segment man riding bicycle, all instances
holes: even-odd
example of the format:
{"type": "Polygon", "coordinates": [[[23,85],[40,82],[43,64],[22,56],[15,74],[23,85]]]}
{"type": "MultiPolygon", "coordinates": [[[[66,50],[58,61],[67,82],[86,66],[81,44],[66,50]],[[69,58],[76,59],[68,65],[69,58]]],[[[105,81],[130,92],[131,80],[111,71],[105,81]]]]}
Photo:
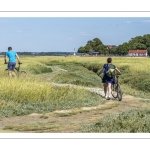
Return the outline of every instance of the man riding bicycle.
{"type": "Polygon", "coordinates": [[[16,76],[15,72],[14,71],[16,64],[16,57],[18,61],[19,64],[20,62],[20,60],[18,54],[14,51],[12,51],[12,47],[8,47],[8,52],[5,53],[4,59],[4,63],[7,64],[7,56],[9,58],[8,65],[8,74],[10,77],[15,76],[16,76]]]}

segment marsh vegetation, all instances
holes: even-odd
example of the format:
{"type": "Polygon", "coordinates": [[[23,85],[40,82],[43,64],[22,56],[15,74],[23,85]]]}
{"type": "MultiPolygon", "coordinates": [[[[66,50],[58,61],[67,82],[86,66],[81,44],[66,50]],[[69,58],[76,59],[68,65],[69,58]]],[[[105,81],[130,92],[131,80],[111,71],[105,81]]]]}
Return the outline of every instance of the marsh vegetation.
{"type": "MultiPolygon", "coordinates": [[[[149,119],[150,112],[149,108],[150,104],[150,92],[149,94],[150,86],[150,80],[149,76],[150,64],[149,58],[124,58],[114,57],[113,62],[122,72],[120,79],[121,86],[124,93],[122,102],[112,101],[110,107],[105,107],[109,103],[98,94],[88,90],[85,88],[97,88],[102,89],[103,87],[101,79],[98,75],[98,72],[106,61],[106,57],[85,57],[71,56],[67,57],[59,56],[46,56],[28,57],[22,56],[21,58],[22,64],[22,69],[27,71],[28,75],[25,77],[13,78],[9,78],[4,71],[6,67],[3,63],[2,57],[1,59],[0,72],[1,79],[0,77],[0,118],[2,122],[4,118],[16,117],[16,116],[20,117],[34,113],[41,114],[40,119],[48,120],[49,116],[45,114],[63,110],[74,110],[68,113],[55,115],[56,118],[63,118],[76,117],[80,115],[84,117],[88,114],[93,112],[80,109],[84,107],[91,108],[99,105],[105,108],[101,109],[95,110],[96,117],[90,124],[90,121],[81,123],[73,129],[70,132],[143,132],[150,132],[149,126],[150,124],[149,119]],[[124,99],[125,95],[135,96],[130,102],[128,98],[124,99]],[[111,124],[111,127],[107,127],[107,124],[111,124]],[[127,110],[126,105],[130,105],[127,110]],[[78,112],[74,111],[78,109],[78,112]]],[[[19,124],[12,126],[7,125],[4,128],[23,132],[23,128],[26,128],[25,132],[69,132],[64,127],[64,126],[60,129],[61,124],[56,126],[57,122],[53,123],[53,127],[49,121],[44,123],[39,123],[19,125],[19,124]],[[37,126],[37,130],[32,129],[37,126]],[[46,130],[42,129],[46,126],[46,130]]]]}

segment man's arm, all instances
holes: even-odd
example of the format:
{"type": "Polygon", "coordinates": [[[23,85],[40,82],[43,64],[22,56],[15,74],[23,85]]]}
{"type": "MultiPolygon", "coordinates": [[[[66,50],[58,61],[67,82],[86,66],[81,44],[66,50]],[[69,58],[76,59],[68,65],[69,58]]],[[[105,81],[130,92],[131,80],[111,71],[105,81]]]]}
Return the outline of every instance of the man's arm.
{"type": "Polygon", "coordinates": [[[120,74],[121,74],[120,70],[117,68],[116,67],[116,71],[120,74]]]}
{"type": "Polygon", "coordinates": [[[7,62],[7,57],[5,53],[4,60],[5,65],[7,62]]]}
{"type": "Polygon", "coordinates": [[[19,63],[20,63],[20,59],[18,55],[16,53],[16,55],[18,62],[19,63]]]}

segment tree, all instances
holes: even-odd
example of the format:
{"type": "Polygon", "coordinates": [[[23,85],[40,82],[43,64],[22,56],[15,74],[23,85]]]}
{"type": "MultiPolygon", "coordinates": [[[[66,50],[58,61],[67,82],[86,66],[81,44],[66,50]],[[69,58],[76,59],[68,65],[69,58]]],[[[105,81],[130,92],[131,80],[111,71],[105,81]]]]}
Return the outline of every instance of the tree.
{"type": "Polygon", "coordinates": [[[85,53],[88,53],[91,49],[92,51],[92,46],[91,45],[87,45],[83,48],[85,48],[85,53]]]}
{"type": "Polygon", "coordinates": [[[95,51],[99,52],[99,54],[106,54],[107,53],[107,49],[106,46],[103,45],[99,45],[97,46],[95,51]]]}
{"type": "Polygon", "coordinates": [[[150,55],[150,34],[146,34],[143,36],[137,36],[128,41],[129,42],[123,42],[125,43],[121,44],[116,48],[116,47],[109,49],[106,48],[106,47],[99,38],[94,38],[93,40],[89,40],[85,46],[81,46],[78,50],[78,52],[84,52],[86,53],[90,51],[91,50],[93,50],[100,53],[101,54],[113,54],[124,55],[128,54],[128,50],[132,49],[133,50],[138,50],[136,49],[142,50],[147,49],[148,51],[148,55],[150,55]]]}
{"type": "Polygon", "coordinates": [[[150,47],[147,48],[148,54],[150,57],[150,47]]]}
{"type": "Polygon", "coordinates": [[[147,34],[143,36],[144,44],[147,46],[145,47],[150,47],[150,34],[147,34]]]}
{"type": "Polygon", "coordinates": [[[144,44],[144,40],[142,36],[136,36],[135,38],[131,38],[131,41],[130,39],[129,44],[136,43],[140,43],[144,44]]]}
{"type": "Polygon", "coordinates": [[[117,52],[117,48],[114,47],[109,50],[109,54],[112,54],[110,55],[115,54],[116,56],[117,52]]]}
{"type": "Polygon", "coordinates": [[[102,53],[107,49],[105,47],[99,38],[94,38],[93,40],[89,40],[85,46],[81,46],[78,50],[79,54],[80,53],[84,51],[86,53],[90,51],[91,50],[93,50],[100,53],[102,53]]]}
{"type": "Polygon", "coordinates": [[[120,55],[124,55],[128,54],[129,46],[129,44],[125,42],[126,43],[122,43],[124,44],[118,46],[117,51],[118,54],[120,55]]]}
{"type": "Polygon", "coordinates": [[[85,49],[82,45],[80,48],[79,46],[78,52],[81,53],[85,53],[85,49]]]}

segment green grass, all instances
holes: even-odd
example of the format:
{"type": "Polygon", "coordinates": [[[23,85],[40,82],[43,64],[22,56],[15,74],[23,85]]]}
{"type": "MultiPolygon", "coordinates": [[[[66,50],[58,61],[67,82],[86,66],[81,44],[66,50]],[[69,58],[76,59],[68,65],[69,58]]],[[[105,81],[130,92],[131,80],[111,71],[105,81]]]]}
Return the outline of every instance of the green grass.
{"type": "Polygon", "coordinates": [[[70,64],[63,66],[64,65],[59,66],[62,68],[68,71],[60,74],[59,74],[52,79],[53,82],[67,84],[71,84],[84,86],[99,87],[100,87],[102,83],[101,82],[100,78],[92,71],[87,70],[87,69],[82,66],[77,66],[74,64],[70,64]]]}
{"type": "Polygon", "coordinates": [[[0,79],[1,84],[0,85],[0,118],[7,117],[22,115],[33,113],[40,113],[51,112],[55,110],[78,108],[85,106],[93,106],[104,103],[104,101],[101,97],[94,93],[89,92],[82,88],[75,88],[67,86],[63,87],[57,86],[52,85],[51,82],[47,82],[44,78],[41,78],[42,74],[46,74],[50,77],[53,72],[50,66],[55,65],[60,67],[68,71],[64,72],[63,71],[59,74],[53,75],[52,82],[61,83],[66,83],[84,86],[94,86],[98,87],[100,84],[100,78],[92,71],[90,71],[84,67],[82,65],[80,62],[72,61],[64,59],[64,57],[21,57],[21,62],[23,63],[21,66],[21,70],[25,70],[28,74],[27,77],[19,78],[9,78],[4,71],[8,66],[1,64],[0,71],[1,78],[0,79]]]}
{"type": "MultiPolygon", "coordinates": [[[[67,72],[69,73],[64,73],[59,75],[54,78],[53,79],[54,82],[63,83],[67,83],[79,85],[90,86],[95,86],[103,88],[100,77],[96,76],[95,76],[102,68],[104,63],[106,63],[106,57],[66,57],[68,58],[60,57],[53,57],[51,60],[47,59],[41,60],[40,62],[45,64],[48,65],[59,65],[63,68],[69,71],[67,72]],[[90,72],[86,71],[87,68],[90,72]],[[81,68],[84,67],[85,69],[81,68]]],[[[150,74],[150,62],[148,58],[125,58],[121,57],[121,58],[117,57],[113,57],[113,62],[122,73],[122,74],[119,79],[122,89],[125,94],[129,94],[146,98],[150,97],[149,91],[150,89],[150,82],[149,78],[150,74]]]]}
{"type": "MultiPolygon", "coordinates": [[[[57,110],[78,108],[88,106],[94,106],[105,103],[105,100],[98,95],[94,93],[87,91],[80,87],[99,87],[103,88],[100,77],[96,74],[102,67],[105,62],[106,64],[106,57],[53,57],[49,56],[41,57],[21,57],[22,64],[21,69],[28,72],[28,76],[24,78],[8,78],[4,72],[6,65],[2,64],[3,61],[1,59],[0,72],[0,114],[0,118],[24,115],[32,113],[43,113],[51,112],[57,110]],[[69,86],[54,86],[51,82],[59,83],[64,84],[69,84],[80,85],[76,88],[69,86]],[[58,72],[57,67],[66,70],[58,72]],[[51,80],[45,80],[47,79],[44,77],[51,78],[51,80]],[[55,66],[56,70],[51,70],[55,66]],[[54,71],[57,71],[56,75],[54,71]]],[[[150,97],[150,81],[149,77],[150,73],[150,62],[148,58],[123,58],[113,57],[113,63],[121,70],[122,74],[119,79],[124,94],[129,94],[135,96],[141,97],[148,98],[150,97]]],[[[83,127],[81,131],[84,132],[149,132],[149,109],[143,110],[133,110],[119,114],[114,114],[106,116],[95,123],[88,126],[83,127]]],[[[139,101],[142,105],[149,104],[149,100],[139,101]]],[[[63,113],[64,117],[71,114],[64,114],[63,113]]],[[[33,130],[36,130],[36,126],[33,126],[33,130]]],[[[40,131],[48,131],[44,129],[40,131]]],[[[41,124],[37,127],[40,128],[41,124]]],[[[46,119],[44,115],[43,119],[46,119]]]]}
{"type": "Polygon", "coordinates": [[[93,124],[83,126],[80,130],[79,132],[86,133],[122,133],[149,133],[150,131],[150,110],[140,110],[136,109],[138,110],[132,110],[121,113],[120,114],[116,114],[108,115],[102,118],[97,122],[93,124]]]}
{"type": "Polygon", "coordinates": [[[72,116],[77,114],[77,112],[69,112],[65,113],[55,113],[55,116],[60,117],[65,117],[72,116]]]}
{"type": "Polygon", "coordinates": [[[37,74],[50,73],[52,72],[52,69],[49,67],[45,65],[41,64],[33,64],[35,65],[31,65],[30,64],[29,69],[32,74],[37,74]]]}
{"type": "Polygon", "coordinates": [[[28,78],[22,79],[14,78],[16,79],[11,79],[3,78],[3,82],[1,82],[0,87],[0,118],[4,117],[8,117],[22,115],[29,114],[33,112],[39,113],[50,112],[55,111],[53,110],[69,109],[78,107],[79,108],[85,106],[92,106],[104,103],[104,101],[101,97],[94,93],[89,92],[84,89],[78,88],[74,88],[67,86],[63,87],[51,85],[50,83],[43,82],[39,82],[36,80],[28,78]]]}
{"type": "Polygon", "coordinates": [[[3,129],[6,130],[10,130],[22,132],[32,132],[33,134],[33,132],[37,133],[35,132],[40,133],[49,132],[53,133],[51,132],[59,132],[60,126],[62,125],[58,124],[54,123],[56,122],[50,122],[46,123],[45,125],[45,123],[25,124],[18,125],[14,126],[8,126],[3,129]]]}

